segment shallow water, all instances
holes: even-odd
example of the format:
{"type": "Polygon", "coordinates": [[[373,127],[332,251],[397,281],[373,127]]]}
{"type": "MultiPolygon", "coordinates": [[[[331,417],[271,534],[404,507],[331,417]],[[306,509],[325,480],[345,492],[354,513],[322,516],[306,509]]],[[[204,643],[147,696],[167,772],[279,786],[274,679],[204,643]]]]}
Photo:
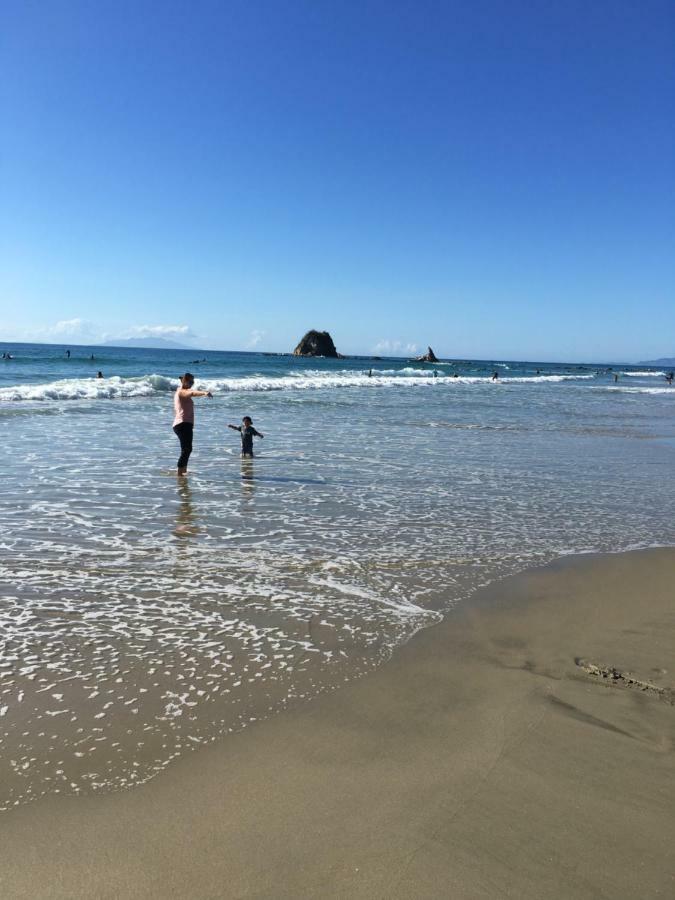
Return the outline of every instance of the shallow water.
{"type": "Polygon", "coordinates": [[[0,362],[0,424],[11,451],[2,482],[3,537],[0,546],[0,806],[8,807],[47,794],[111,790],[147,780],[187,750],[368,671],[420,628],[435,623],[441,611],[491,580],[569,552],[617,550],[675,542],[673,465],[675,461],[675,393],[658,370],[619,367],[620,381],[592,366],[464,362],[425,366],[400,360],[305,360],[249,354],[226,354],[179,352],[74,348],[68,361],[56,347],[13,347],[14,360],[0,362]],[[171,431],[171,389],[187,367],[215,399],[197,401],[195,449],[188,479],[178,482],[173,473],[179,445],[171,431]],[[240,461],[237,435],[225,427],[248,413],[265,436],[252,461],[240,461]]]}

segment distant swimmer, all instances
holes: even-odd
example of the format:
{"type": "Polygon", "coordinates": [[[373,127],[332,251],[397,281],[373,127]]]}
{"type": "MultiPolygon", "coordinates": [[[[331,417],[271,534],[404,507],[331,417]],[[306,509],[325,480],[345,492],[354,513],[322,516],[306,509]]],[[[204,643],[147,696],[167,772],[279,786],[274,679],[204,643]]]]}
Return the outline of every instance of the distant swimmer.
{"type": "Polygon", "coordinates": [[[253,457],[253,437],[257,436],[262,439],[264,435],[256,430],[253,426],[252,419],[248,416],[244,416],[242,420],[242,426],[228,424],[228,428],[239,431],[241,436],[241,457],[253,457]]]}
{"type": "Polygon", "coordinates": [[[672,386],[673,380],[675,376],[675,373],[672,371],[665,376],[665,379],[669,386],[672,386]]]}
{"type": "Polygon", "coordinates": [[[90,361],[94,361],[95,358],[93,352],[90,357],[90,361]]]}
{"type": "Polygon", "coordinates": [[[70,358],[71,354],[70,350],[66,350],[66,358],[70,358]]]}
{"type": "Polygon", "coordinates": [[[372,367],[368,372],[368,377],[371,378],[373,374],[372,367]]]}
{"type": "Polygon", "coordinates": [[[102,371],[99,370],[97,373],[96,378],[99,379],[103,379],[104,377],[102,371]]]}
{"type": "Polygon", "coordinates": [[[494,382],[499,380],[499,375],[498,371],[495,371],[492,376],[492,379],[490,379],[494,382]]]}
{"type": "Polygon", "coordinates": [[[456,371],[453,375],[453,378],[459,378],[459,375],[456,371]]]}
{"type": "Polygon", "coordinates": [[[618,383],[619,379],[619,375],[615,373],[613,377],[614,377],[614,383],[618,383]]]}
{"type": "Polygon", "coordinates": [[[211,391],[193,390],[194,376],[187,371],[180,379],[180,385],[174,395],[174,411],[173,430],[180,442],[181,453],[177,463],[177,475],[182,476],[187,474],[188,461],[192,451],[194,423],[194,410],[193,397],[212,397],[211,391]]]}
{"type": "Polygon", "coordinates": [[[438,377],[438,375],[437,371],[434,371],[433,373],[433,377],[436,378],[438,377]]]}

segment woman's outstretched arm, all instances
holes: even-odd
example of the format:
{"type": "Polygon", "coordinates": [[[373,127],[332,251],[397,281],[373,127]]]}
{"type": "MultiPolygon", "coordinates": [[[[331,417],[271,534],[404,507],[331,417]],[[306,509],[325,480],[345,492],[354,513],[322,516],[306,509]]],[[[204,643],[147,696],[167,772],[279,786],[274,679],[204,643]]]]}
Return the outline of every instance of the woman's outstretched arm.
{"type": "Polygon", "coordinates": [[[191,389],[187,389],[181,388],[180,391],[181,396],[188,397],[200,397],[205,396],[210,398],[214,395],[209,391],[203,391],[191,389]]]}

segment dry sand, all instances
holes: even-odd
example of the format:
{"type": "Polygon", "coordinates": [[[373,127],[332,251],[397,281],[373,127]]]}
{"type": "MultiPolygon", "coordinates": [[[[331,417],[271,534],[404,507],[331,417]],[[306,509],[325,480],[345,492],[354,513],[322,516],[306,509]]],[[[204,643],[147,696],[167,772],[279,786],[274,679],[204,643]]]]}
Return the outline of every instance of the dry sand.
{"type": "Polygon", "coordinates": [[[655,550],[607,557],[571,559],[497,585],[414,640],[372,676],[186,757],[158,779],[136,790],[104,797],[56,798],[0,816],[0,895],[4,898],[68,897],[455,898],[640,898],[675,897],[675,707],[665,689],[675,687],[675,551],[655,550]],[[576,657],[632,674],[655,690],[587,673],[574,662],[576,657]]]}

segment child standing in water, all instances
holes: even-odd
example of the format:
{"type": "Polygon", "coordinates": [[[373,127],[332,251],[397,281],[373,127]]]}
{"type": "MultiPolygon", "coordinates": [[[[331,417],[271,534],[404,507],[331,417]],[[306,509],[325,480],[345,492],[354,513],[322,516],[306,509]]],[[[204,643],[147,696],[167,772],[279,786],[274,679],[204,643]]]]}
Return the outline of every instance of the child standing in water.
{"type": "Polygon", "coordinates": [[[264,435],[256,430],[253,426],[252,419],[248,416],[244,416],[242,420],[242,426],[228,424],[228,428],[239,431],[241,435],[241,444],[242,442],[241,457],[249,456],[253,457],[253,436],[257,436],[262,439],[264,435]]]}

